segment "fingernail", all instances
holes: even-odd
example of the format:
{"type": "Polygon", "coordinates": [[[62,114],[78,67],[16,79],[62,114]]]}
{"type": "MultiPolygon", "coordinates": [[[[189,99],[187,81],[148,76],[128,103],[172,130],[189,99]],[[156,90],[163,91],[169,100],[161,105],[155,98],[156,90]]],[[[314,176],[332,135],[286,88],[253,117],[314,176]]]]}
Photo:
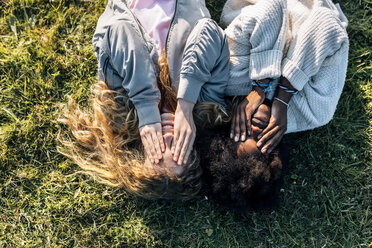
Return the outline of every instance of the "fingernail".
{"type": "Polygon", "coordinates": [[[266,151],[268,150],[264,149],[263,148],[262,153],[266,153],[266,151]]]}
{"type": "Polygon", "coordinates": [[[257,145],[257,147],[260,147],[262,145],[261,142],[258,142],[257,145]]]}
{"type": "Polygon", "coordinates": [[[187,163],[187,159],[185,159],[183,163],[186,164],[187,163]]]}
{"type": "Polygon", "coordinates": [[[260,135],[256,138],[261,139],[261,135],[260,135]]]}
{"type": "Polygon", "coordinates": [[[230,136],[231,140],[233,137],[233,133],[231,131],[230,136]]]}
{"type": "Polygon", "coordinates": [[[269,148],[268,153],[271,153],[272,151],[272,149],[270,149],[269,148]]]}
{"type": "Polygon", "coordinates": [[[239,141],[239,138],[236,134],[234,141],[237,142],[239,141]]]}
{"type": "Polygon", "coordinates": [[[159,160],[157,159],[155,161],[157,165],[159,162],[159,160]]]}
{"type": "Polygon", "coordinates": [[[241,137],[241,141],[244,141],[245,140],[245,136],[243,134],[241,137]]]}

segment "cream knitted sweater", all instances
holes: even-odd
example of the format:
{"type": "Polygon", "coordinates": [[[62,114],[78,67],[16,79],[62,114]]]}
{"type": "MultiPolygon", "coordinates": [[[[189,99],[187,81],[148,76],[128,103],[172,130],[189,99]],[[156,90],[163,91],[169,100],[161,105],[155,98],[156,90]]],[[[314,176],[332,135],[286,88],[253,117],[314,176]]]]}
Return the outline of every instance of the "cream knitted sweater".
{"type": "MultiPolygon", "coordinates": [[[[230,79],[226,91],[226,95],[248,95],[251,90],[253,80],[268,78],[286,77],[299,93],[291,98],[288,109],[288,120],[287,133],[306,130],[321,126],[329,122],[333,116],[345,81],[348,55],[348,37],[346,32],[347,20],[338,5],[334,5],[331,0],[228,0],[222,13],[221,20],[222,25],[228,26],[225,31],[228,37],[230,53],[230,79]]],[[[272,98],[273,90],[267,97],[272,98]]]]}

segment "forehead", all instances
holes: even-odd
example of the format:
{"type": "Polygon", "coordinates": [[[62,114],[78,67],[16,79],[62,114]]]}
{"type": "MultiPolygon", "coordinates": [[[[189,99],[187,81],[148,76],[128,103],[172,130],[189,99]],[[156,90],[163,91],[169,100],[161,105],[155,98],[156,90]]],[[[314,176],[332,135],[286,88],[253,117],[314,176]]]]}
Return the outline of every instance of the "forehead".
{"type": "Polygon", "coordinates": [[[254,139],[250,138],[252,139],[248,139],[243,142],[239,142],[239,143],[236,149],[236,152],[238,156],[249,155],[256,155],[260,154],[260,150],[257,147],[257,143],[254,139]]]}
{"type": "Polygon", "coordinates": [[[155,164],[151,163],[149,159],[147,157],[145,161],[145,166],[146,166],[152,169],[158,174],[159,174],[172,177],[181,177],[190,166],[192,164],[196,162],[194,158],[195,158],[193,151],[192,153],[191,153],[187,163],[182,165],[178,165],[173,159],[173,156],[171,152],[167,150],[165,153],[162,153],[163,157],[160,161],[159,164],[155,164]]]}

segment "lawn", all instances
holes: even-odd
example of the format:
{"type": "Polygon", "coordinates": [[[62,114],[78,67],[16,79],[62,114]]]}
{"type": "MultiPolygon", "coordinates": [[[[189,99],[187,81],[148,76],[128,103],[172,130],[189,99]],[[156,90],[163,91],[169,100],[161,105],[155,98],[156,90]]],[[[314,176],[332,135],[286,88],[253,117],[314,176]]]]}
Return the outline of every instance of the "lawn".
{"type": "MultiPolygon", "coordinates": [[[[98,184],[90,177],[81,173],[78,167],[56,151],[57,118],[62,104],[66,103],[67,96],[71,95],[84,104],[91,92],[90,87],[96,80],[96,61],[91,43],[91,38],[99,15],[103,12],[106,1],[70,0],[0,0],[0,247],[372,247],[372,79],[372,0],[341,0],[341,5],[350,22],[348,29],[350,41],[349,67],[345,87],[334,118],[328,125],[312,131],[286,136],[285,141],[290,147],[291,159],[281,195],[281,205],[278,210],[253,212],[242,215],[224,210],[203,197],[187,202],[151,201],[134,198],[128,195],[121,189],[98,184]]],[[[207,5],[216,21],[223,6],[223,0],[208,0],[207,5]]]]}

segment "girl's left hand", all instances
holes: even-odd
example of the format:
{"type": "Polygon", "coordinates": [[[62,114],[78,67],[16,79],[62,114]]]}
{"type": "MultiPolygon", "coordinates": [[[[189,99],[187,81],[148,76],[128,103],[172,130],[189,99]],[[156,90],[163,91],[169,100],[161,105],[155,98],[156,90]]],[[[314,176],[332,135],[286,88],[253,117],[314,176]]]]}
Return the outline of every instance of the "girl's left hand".
{"type": "Polygon", "coordinates": [[[262,131],[262,132],[258,137],[258,141],[257,145],[258,149],[260,149],[262,153],[271,153],[276,146],[278,145],[285,133],[287,128],[287,106],[280,102],[274,99],[272,106],[270,119],[269,124],[266,129],[262,131]]]}
{"type": "Polygon", "coordinates": [[[174,127],[174,141],[172,147],[173,158],[179,165],[186,164],[189,156],[193,148],[193,144],[196,136],[196,129],[193,118],[193,111],[194,103],[189,102],[183,99],[178,99],[177,108],[175,112],[174,127]]]}

